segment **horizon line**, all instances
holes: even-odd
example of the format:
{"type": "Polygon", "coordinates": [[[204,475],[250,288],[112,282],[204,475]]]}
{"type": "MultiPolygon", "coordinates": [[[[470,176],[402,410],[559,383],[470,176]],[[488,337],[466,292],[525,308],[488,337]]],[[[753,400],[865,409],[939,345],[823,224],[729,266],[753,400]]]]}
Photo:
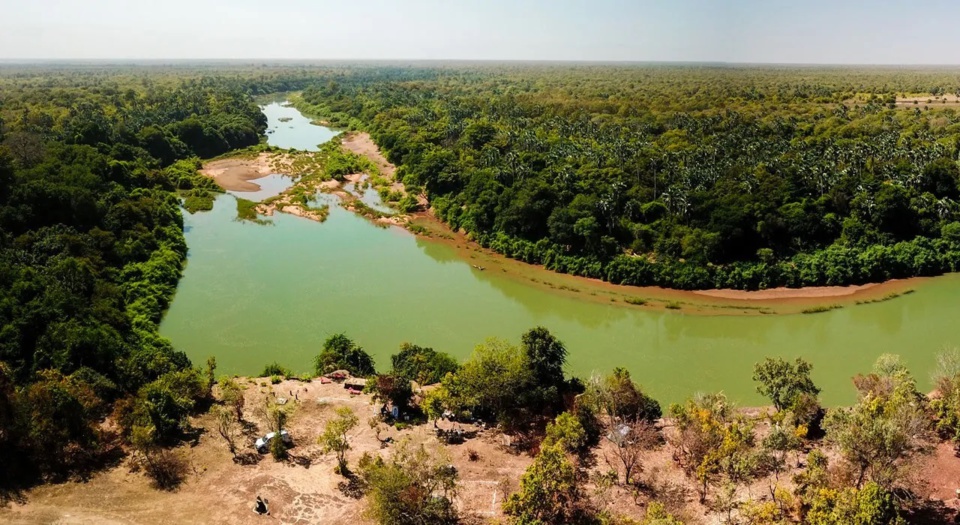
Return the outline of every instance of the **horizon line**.
{"type": "Polygon", "coordinates": [[[449,63],[472,63],[579,64],[660,65],[692,65],[774,67],[883,67],[960,68],[960,63],[886,63],[824,62],[748,62],[705,60],[616,60],[594,59],[547,59],[447,58],[61,58],[0,58],[0,65],[16,64],[20,65],[70,63],[126,64],[135,63],[199,63],[257,63],[261,64],[296,63],[402,63],[406,62],[449,63]]]}

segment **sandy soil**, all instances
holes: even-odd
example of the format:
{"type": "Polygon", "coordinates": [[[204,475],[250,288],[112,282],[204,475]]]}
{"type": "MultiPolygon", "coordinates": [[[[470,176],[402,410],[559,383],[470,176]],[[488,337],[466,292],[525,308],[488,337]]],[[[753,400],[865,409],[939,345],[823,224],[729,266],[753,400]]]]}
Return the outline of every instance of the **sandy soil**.
{"type": "Polygon", "coordinates": [[[909,95],[905,97],[897,97],[896,102],[897,105],[915,105],[919,107],[926,106],[932,107],[941,106],[952,106],[960,104],[960,98],[955,94],[945,94],[941,96],[936,96],[929,94],[918,94],[916,95],[909,95]]]}
{"type": "MultiPolygon", "coordinates": [[[[354,132],[346,135],[342,141],[342,146],[346,149],[354,153],[365,156],[376,164],[385,178],[391,181],[389,189],[400,193],[406,196],[406,189],[403,184],[395,179],[396,167],[386,159],[368,133],[364,132],[354,132]]],[[[425,195],[417,195],[417,199],[421,206],[425,208],[429,205],[425,195]]]]}
{"type": "Polygon", "coordinates": [[[368,133],[364,132],[353,132],[345,135],[342,140],[342,146],[353,153],[367,157],[377,165],[384,177],[393,180],[397,168],[384,157],[368,133]]]}
{"type": "Polygon", "coordinates": [[[748,291],[729,289],[702,290],[693,292],[699,295],[719,298],[753,300],[800,298],[822,298],[850,296],[876,287],[879,283],[869,283],[862,285],[823,287],[788,288],[783,287],[754,291],[748,291]]]}
{"type": "Polygon", "coordinates": [[[261,153],[255,158],[232,158],[217,160],[205,164],[200,171],[201,174],[212,178],[224,189],[234,191],[258,191],[260,186],[250,181],[275,173],[271,155],[267,153],[261,153]]]}

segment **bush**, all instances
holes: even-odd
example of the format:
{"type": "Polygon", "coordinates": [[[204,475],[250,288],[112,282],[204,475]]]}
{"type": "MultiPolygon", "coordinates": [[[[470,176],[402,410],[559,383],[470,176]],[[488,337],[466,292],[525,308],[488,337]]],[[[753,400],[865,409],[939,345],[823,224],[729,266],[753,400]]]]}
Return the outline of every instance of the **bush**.
{"type": "Polygon", "coordinates": [[[285,378],[289,377],[293,375],[291,371],[275,362],[270,364],[266,365],[262,372],[260,373],[260,377],[271,377],[277,376],[285,378]]]}
{"type": "Polygon", "coordinates": [[[162,490],[173,491],[177,489],[186,478],[189,471],[189,464],[185,458],[180,454],[174,451],[164,450],[159,450],[146,455],[144,467],[145,473],[153,480],[155,487],[162,490]]]}

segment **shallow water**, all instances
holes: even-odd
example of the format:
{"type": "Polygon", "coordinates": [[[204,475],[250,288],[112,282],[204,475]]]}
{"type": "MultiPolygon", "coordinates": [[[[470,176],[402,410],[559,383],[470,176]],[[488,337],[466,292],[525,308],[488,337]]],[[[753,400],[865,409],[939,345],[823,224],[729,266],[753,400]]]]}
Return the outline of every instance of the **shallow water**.
{"type": "MultiPolygon", "coordinates": [[[[397,228],[383,229],[334,205],[325,224],[282,214],[274,215],[272,227],[236,222],[232,196],[222,195],[210,213],[185,214],[189,252],[188,263],[176,297],[160,331],[197,363],[215,354],[221,373],[255,374],[273,360],[297,371],[309,371],[325,337],[342,330],[368,350],[382,370],[404,340],[465,357],[489,335],[517,341],[524,330],[540,324],[547,327],[565,342],[569,351],[567,372],[581,376],[622,366],[661,401],[677,401],[695,392],[722,390],[742,404],[762,403],[751,380],[753,364],[765,356],[803,357],[815,364],[813,375],[828,405],[853,401],[852,375],[867,371],[880,353],[902,354],[923,388],[928,388],[935,354],[945,346],[960,344],[960,324],[955,321],[960,293],[960,274],[941,277],[896,300],[850,307],[813,315],[751,316],[707,316],[642,310],[561,296],[490,271],[476,271],[449,246],[421,239],[397,228]]],[[[282,147],[294,144],[277,139],[275,134],[270,138],[282,147]]]]}
{"type": "Polygon", "coordinates": [[[281,102],[272,102],[260,107],[268,118],[267,141],[270,145],[307,151],[316,151],[319,145],[332,139],[338,132],[325,127],[312,125],[310,119],[304,116],[296,108],[284,106],[281,102]],[[291,120],[281,123],[281,118],[291,120]]]}
{"type": "Polygon", "coordinates": [[[243,191],[229,190],[228,193],[255,202],[259,202],[263,200],[280,194],[295,183],[295,179],[286,175],[278,174],[273,174],[249,181],[256,184],[261,188],[256,191],[243,191]]]}
{"type": "MultiPolygon", "coordinates": [[[[358,191],[356,183],[348,183],[344,185],[344,190],[358,196],[359,200],[371,208],[380,212],[386,215],[395,215],[396,211],[382,201],[378,191],[374,187],[369,187],[364,190],[358,191]]],[[[361,188],[366,176],[360,182],[361,188]]]]}

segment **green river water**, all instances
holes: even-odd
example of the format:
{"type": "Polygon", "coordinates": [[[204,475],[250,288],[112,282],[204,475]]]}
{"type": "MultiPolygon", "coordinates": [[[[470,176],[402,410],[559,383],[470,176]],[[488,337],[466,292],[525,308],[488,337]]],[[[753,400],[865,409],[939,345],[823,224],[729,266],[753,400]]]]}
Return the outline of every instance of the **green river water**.
{"type": "MultiPolygon", "coordinates": [[[[188,263],[174,300],[160,331],[197,363],[215,355],[221,373],[257,375],[265,364],[276,361],[296,371],[308,372],[326,336],[343,331],[372,354],[381,370],[389,367],[389,358],[403,341],[434,347],[464,359],[486,337],[495,336],[518,342],[523,331],[539,324],[548,327],[569,349],[567,372],[584,377],[619,366],[628,368],[635,379],[662,402],[678,401],[697,391],[723,391],[743,405],[763,403],[751,380],[753,364],[765,356],[804,357],[814,364],[814,375],[826,404],[848,403],[855,398],[850,376],[867,371],[882,352],[902,354],[923,388],[928,388],[935,355],[944,348],[960,344],[960,323],[957,319],[960,275],[943,276],[896,300],[848,307],[815,315],[721,316],[688,315],[681,312],[655,312],[561,296],[491,272],[476,271],[449,246],[421,239],[397,228],[383,229],[333,204],[325,224],[277,213],[268,227],[237,221],[233,195],[222,195],[211,212],[185,215],[188,263]]],[[[302,149],[331,138],[331,131],[311,124],[293,109],[273,104],[264,107],[272,129],[285,128],[267,136],[271,144],[302,149]],[[300,118],[278,123],[283,116],[300,118]]]]}

